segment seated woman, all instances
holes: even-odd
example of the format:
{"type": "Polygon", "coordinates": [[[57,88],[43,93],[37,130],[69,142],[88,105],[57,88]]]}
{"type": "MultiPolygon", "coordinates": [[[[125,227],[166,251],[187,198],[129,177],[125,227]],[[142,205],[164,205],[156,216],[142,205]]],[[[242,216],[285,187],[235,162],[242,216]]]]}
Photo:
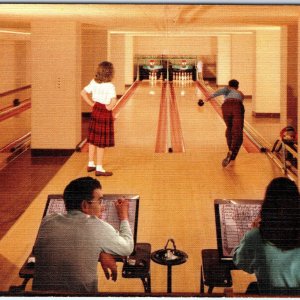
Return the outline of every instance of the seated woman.
{"type": "Polygon", "coordinates": [[[258,287],[258,293],[265,294],[271,294],[281,289],[300,289],[300,200],[298,188],[294,182],[287,178],[283,177],[279,177],[272,180],[267,187],[263,204],[259,220],[253,224],[254,228],[247,232],[241,241],[239,246],[235,250],[233,261],[237,268],[256,275],[258,287]]]}

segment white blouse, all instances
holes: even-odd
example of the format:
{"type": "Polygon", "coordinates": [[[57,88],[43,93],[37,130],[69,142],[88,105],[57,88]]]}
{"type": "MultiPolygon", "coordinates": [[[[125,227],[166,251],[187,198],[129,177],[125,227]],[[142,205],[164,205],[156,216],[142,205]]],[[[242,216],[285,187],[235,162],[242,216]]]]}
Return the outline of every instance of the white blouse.
{"type": "Polygon", "coordinates": [[[106,105],[110,104],[112,98],[115,98],[116,96],[115,86],[110,82],[101,83],[97,83],[93,78],[91,81],[84,89],[87,93],[92,94],[92,97],[93,101],[106,105]]]}

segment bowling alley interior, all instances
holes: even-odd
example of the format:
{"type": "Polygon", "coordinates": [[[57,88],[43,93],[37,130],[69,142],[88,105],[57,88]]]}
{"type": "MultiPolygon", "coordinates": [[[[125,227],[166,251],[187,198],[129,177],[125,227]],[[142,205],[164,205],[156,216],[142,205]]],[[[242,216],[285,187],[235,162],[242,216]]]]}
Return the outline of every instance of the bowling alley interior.
{"type": "MultiPolygon", "coordinates": [[[[121,195],[129,199],[129,221],[134,238],[134,250],[129,256],[115,257],[117,268],[117,281],[107,280],[99,262],[97,264],[98,296],[231,297],[246,297],[249,284],[256,281],[256,276],[236,267],[233,261],[233,252],[260,212],[268,184],[276,177],[285,177],[299,185],[297,148],[299,124],[298,95],[300,91],[299,62],[300,6],[286,4],[192,4],[176,3],[141,4],[63,3],[0,3],[0,191],[1,197],[0,216],[0,296],[47,296],[52,295],[75,296],[82,295],[75,291],[36,291],[32,284],[35,274],[35,258],[33,249],[43,218],[54,212],[62,214],[59,206],[65,187],[74,179],[88,176],[100,181],[104,199],[116,199],[121,195]],[[115,146],[105,148],[103,162],[104,169],[112,172],[113,176],[96,176],[96,172],[88,172],[90,144],[88,140],[92,109],[82,98],[81,92],[95,77],[97,66],[104,61],[112,62],[115,71],[112,83],[115,88],[116,104],[112,110],[115,146]],[[238,90],[243,93],[244,121],[241,147],[236,158],[224,166],[228,149],[222,110],[225,98],[221,95],[208,100],[209,96],[220,89],[226,88],[232,78],[239,82],[238,90]]],[[[269,297],[279,297],[279,291],[269,297]]],[[[253,297],[261,297],[258,291],[253,297]]]]}

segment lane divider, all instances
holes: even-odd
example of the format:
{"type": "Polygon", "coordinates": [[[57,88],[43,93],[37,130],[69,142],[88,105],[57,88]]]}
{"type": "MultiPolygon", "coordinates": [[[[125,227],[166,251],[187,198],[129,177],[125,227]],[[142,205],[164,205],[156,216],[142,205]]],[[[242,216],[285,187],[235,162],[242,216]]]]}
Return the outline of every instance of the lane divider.
{"type": "Polygon", "coordinates": [[[160,105],[160,109],[159,113],[157,130],[156,141],[155,152],[158,153],[164,153],[168,152],[168,143],[167,139],[168,123],[168,118],[167,99],[166,94],[167,86],[167,82],[164,81],[162,84],[161,94],[160,105]]]}
{"type": "MultiPolygon", "coordinates": [[[[248,136],[244,128],[243,135],[243,146],[248,153],[258,153],[262,152],[262,150],[260,146],[255,143],[252,137],[248,136]]],[[[209,102],[213,107],[215,110],[222,118],[223,120],[222,111],[220,105],[214,100],[210,100],[209,102]]],[[[196,85],[198,88],[206,97],[209,96],[209,93],[205,87],[198,81],[196,81],[196,85]]]]}
{"type": "Polygon", "coordinates": [[[157,131],[155,153],[165,153],[169,152],[180,153],[185,151],[182,132],[180,119],[178,110],[177,106],[176,97],[175,91],[173,83],[169,82],[163,82],[162,87],[161,93],[160,108],[159,114],[157,131]]]}
{"type": "Polygon", "coordinates": [[[180,118],[179,115],[177,104],[175,91],[174,86],[172,82],[169,83],[170,89],[170,111],[169,109],[170,123],[171,136],[172,152],[176,153],[185,152],[185,150],[182,131],[180,118]]]}
{"type": "Polygon", "coordinates": [[[125,93],[118,101],[114,108],[113,109],[113,115],[116,116],[118,115],[120,111],[125,105],[134,92],[138,86],[140,82],[141,81],[135,81],[125,93]]]}

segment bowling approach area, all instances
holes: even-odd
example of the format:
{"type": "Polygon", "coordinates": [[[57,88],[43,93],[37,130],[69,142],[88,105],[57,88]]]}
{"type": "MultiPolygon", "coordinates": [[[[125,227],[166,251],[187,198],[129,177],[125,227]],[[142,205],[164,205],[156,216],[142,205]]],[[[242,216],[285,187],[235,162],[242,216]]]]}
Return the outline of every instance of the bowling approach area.
{"type": "MultiPolygon", "coordinates": [[[[134,82],[134,89],[123,103],[119,105],[117,117],[115,121],[115,134],[116,146],[106,150],[104,162],[105,167],[114,173],[112,177],[98,177],[103,187],[103,192],[109,194],[138,194],[140,198],[138,221],[137,242],[151,244],[151,253],[163,248],[170,238],[176,243],[177,249],[186,253],[188,257],[184,263],[172,267],[172,293],[184,295],[200,293],[201,281],[202,249],[217,249],[216,228],[214,208],[214,199],[245,199],[259,200],[263,199],[266,186],[275,177],[283,175],[281,169],[264,153],[255,150],[244,143],[235,162],[223,169],[221,163],[227,152],[225,136],[225,124],[211,101],[200,107],[197,103],[199,99],[205,99],[204,91],[208,87],[203,83],[204,90],[199,88],[199,82],[191,80],[177,80],[175,74],[175,79],[170,81],[149,78],[134,82]]],[[[41,220],[48,195],[62,193],[65,186],[74,178],[95,175],[86,171],[88,156],[85,144],[80,151],[73,153],[41,191],[0,241],[1,260],[0,291],[5,292],[12,286],[20,286],[24,280],[19,277],[19,272],[31,252],[41,220]]],[[[122,262],[118,262],[118,278],[117,282],[107,281],[99,264],[99,291],[110,293],[144,293],[144,287],[140,278],[123,278],[122,273],[122,262]]],[[[167,266],[150,261],[151,293],[166,293],[168,284],[167,266]]],[[[255,277],[239,270],[231,270],[232,288],[235,293],[244,293],[249,283],[255,281],[255,277]]],[[[212,293],[223,293],[224,287],[215,286],[212,293]]],[[[31,291],[31,279],[26,286],[26,291],[31,291]]],[[[22,170],[26,178],[27,170],[22,170]]]]}

